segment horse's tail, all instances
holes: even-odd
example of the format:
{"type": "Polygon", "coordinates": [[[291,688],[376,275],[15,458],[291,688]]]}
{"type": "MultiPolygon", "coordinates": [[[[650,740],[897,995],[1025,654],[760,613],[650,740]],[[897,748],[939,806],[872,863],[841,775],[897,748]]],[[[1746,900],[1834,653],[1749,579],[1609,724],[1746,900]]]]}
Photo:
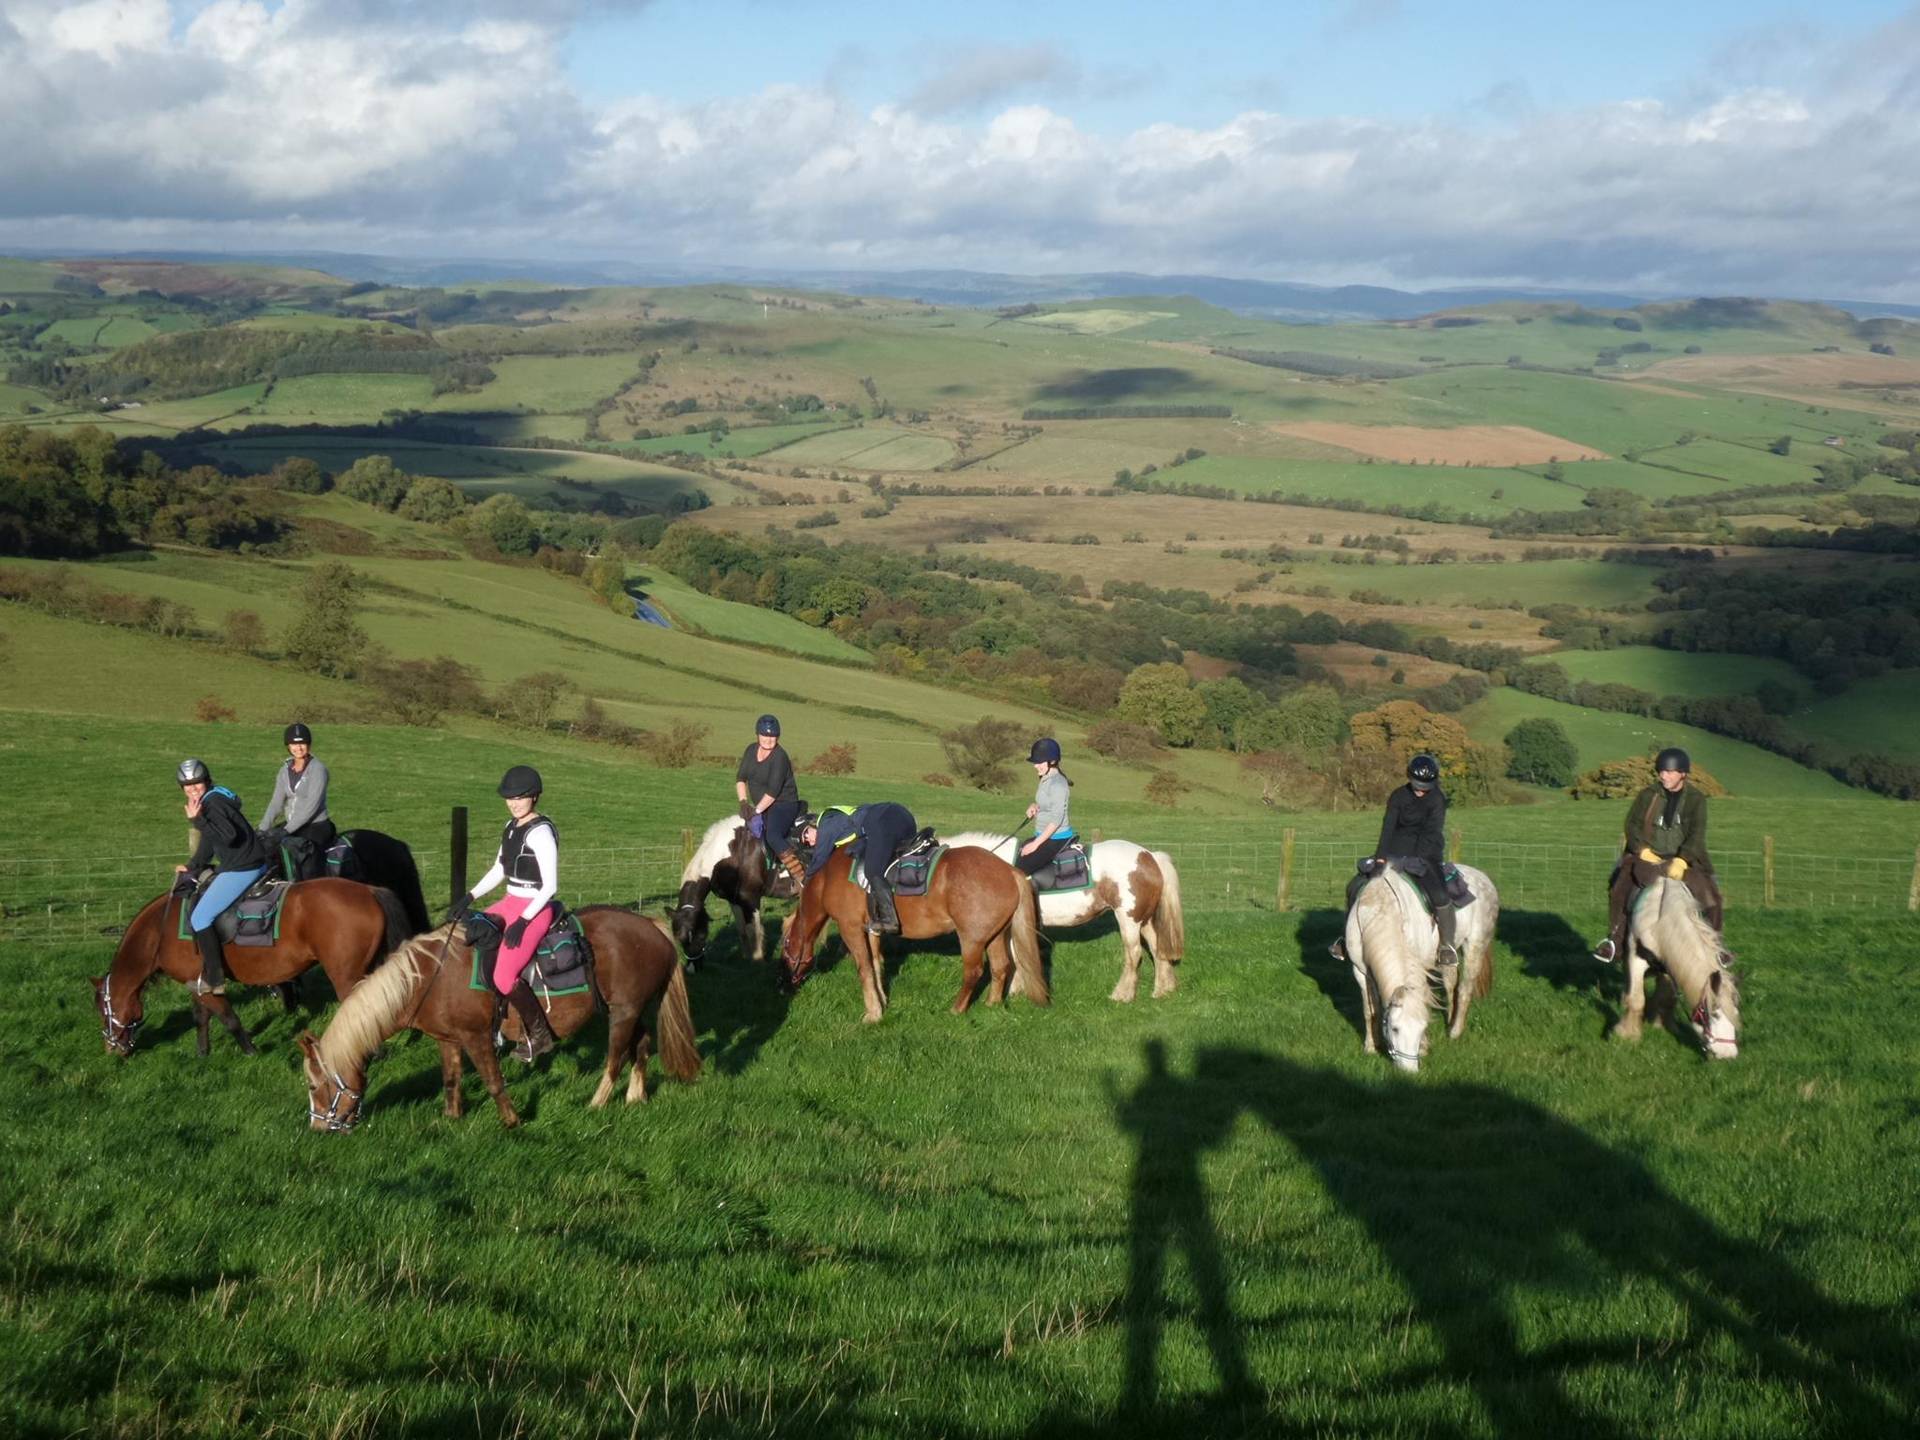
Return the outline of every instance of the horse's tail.
{"type": "Polygon", "coordinates": [[[1010,947],[1023,993],[1032,1003],[1044,1006],[1050,1004],[1050,992],[1041,958],[1037,917],[1037,898],[1028,876],[1016,870],[1014,874],[1017,882],[1016,905],[1010,924],[1010,947]]]}
{"type": "Polygon", "coordinates": [[[1170,964],[1179,964],[1184,954],[1184,928],[1183,905],[1178,874],[1170,856],[1164,852],[1150,852],[1161,873],[1161,891],[1153,919],[1155,944],[1154,951],[1155,958],[1170,964]]]}
{"type": "Polygon", "coordinates": [[[1472,999],[1481,999],[1491,995],[1494,983],[1494,956],[1490,937],[1474,959],[1472,983],[1470,993],[1472,999]]]}
{"type": "Polygon", "coordinates": [[[683,971],[676,958],[669,957],[670,979],[659,1005],[655,1028],[663,1068],[676,1079],[689,1082],[698,1078],[701,1070],[701,1058],[697,1047],[683,971]]]}
{"type": "Polygon", "coordinates": [[[381,886],[371,887],[383,913],[385,921],[385,931],[382,955],[388,955],[419,931],[413,929],[407,909],[398,895],[393,891],[381,886]]]}

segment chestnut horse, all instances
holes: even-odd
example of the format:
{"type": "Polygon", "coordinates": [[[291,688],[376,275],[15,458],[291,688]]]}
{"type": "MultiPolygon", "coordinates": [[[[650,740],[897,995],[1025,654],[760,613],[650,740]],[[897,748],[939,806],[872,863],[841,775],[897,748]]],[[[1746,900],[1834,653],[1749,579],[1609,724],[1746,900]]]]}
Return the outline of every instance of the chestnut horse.
{"type": "MultiPolygon", "coordinates": [[[[988,1005],[1002,1001],[1016,968],[1025,997],[1040,1006],[1051,1002],[1039,950],[1035,895],[1027,878],[1007,862],[976,846],[950,848],[937,862],[925,896],[895,896],[903,938],[920,939],[956,933],[962,945],[963,976],[951,1010],[958,1015],[969,1008],[982,976],[983,958],[991,961],[992,977],[987,990],[988,1005]]],[[[858,969],[865,1001],[865,1021],[880,1021],[887,1001],[877,947],[866,933],[867,893],[851,880],[852,857],[842,850],[805,884],[798,908],[783,927],[783,956],[790,982],[796,983],[809,972],[814,944],[828,920],[833,920],[858,969]]]]}
{"type": "MultiPolygon", "coordinates": [[[[341,1006],[322,1036],[300,1035],[310,1096],[309,1122],[314,1130],[349,1131],[358,1123],[369,1057],[390,1035],[410,1027],[439,1042],[447,1116],[461,1116],[462,1051],[471,1059],[496,1104],[504,1127],[521,1123],[507,1094],[494,1045],[495,993],[471,988],[473,951],[449,925],[409,940],[341,1006]]],[[[645,1069],[652,1041],[641,1024],[644,1008],[659,1001],[655,1029],[662,1063],[670,1076],[687,1082],[697,1078],[701,1067],[683,976],[671,937],[656,921],[617,906],[595,904],[576,911],[594,955],[590,973],[608,1009],[608,1049],[604,1074],[590,1104],[604,1106],[629,1060],[634,1064],[626,1102],[646,1101],[645,1069]]],[[[547,1017],[557,1037],[579,1031],[598,1007],[594,994],[553,995],[547,1017]]]]}
{"type": "MultiPolygon", "coordinates": [[[[277,940],[269,947],[227,945],[223,953],[229,979],[248,986],[283,986],[317,964],[325,970],[337,995],[343,999],[383,955],[413,932],[403,902],[390,891],[347,880],[323,878],[293,884],[282,902],[277,940]]],[[[106,1051],[127,1057],[144,1020],[143,986],[160,971],[185,985],[201,976],[202,962],[196,941],[179,938],[179,908],[192,900],[170,892],[148,903],[122,933],[109,973],[93,981],[106,1051]]],[[[208,1013],[218,1018],[248,1056],[256,1053],[252,1040],[224,995],[195,996],[193,1005],[198,1054],[208,1055],[208,1013]]]]}

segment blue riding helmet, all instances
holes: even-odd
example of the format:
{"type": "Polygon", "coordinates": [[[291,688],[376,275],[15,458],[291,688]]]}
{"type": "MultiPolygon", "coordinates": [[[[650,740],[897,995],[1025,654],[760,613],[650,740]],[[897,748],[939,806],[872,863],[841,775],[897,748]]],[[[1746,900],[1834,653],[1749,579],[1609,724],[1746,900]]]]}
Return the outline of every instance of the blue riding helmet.
{"type": "Polygon", "coordinates": [[[1059,764],[1063,755],[1058,741],[1050,737],[1043,737],[1033,742],[1028,759],[1030,763],[1048,763],[1059,764]]]}
{"type": "Polygon", "coordinates": [[[762,736],[779,737],[781,733],[781,728],[777,717],[771,714],[763,714],[756,723],[756,734],[762,736]]]}

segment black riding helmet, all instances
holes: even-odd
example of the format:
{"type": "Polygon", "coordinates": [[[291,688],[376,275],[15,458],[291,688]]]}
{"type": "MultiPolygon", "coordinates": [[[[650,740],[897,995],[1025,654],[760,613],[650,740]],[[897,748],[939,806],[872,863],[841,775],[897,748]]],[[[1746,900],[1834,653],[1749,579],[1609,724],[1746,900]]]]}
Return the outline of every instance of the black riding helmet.
{"type": "Polygon", "coordinates": [[[781,733],[781,727],[777,717],[771,714],[763,714],[756,723],[756,735],[778,738],[781,733]]]}
{"type": "Polygon", "coordinates": [[[203,761],[196,758],[188,758],[179,763],[176,772],[176,783],[181,787],[195,783],[212,785],[210,771],[203,761]]]}
{"type": "Polygon", "coordinates": [[[1030,763],[1048,763],[1059,764],[1063,755],[1057,740],[1050,737],[1043,737],[1033,742],[1028,759],[1030,763]]]}
{"type": "Polygon", "coordinates": [[[537,770],[530,766],[516,765],[505,774],[498,788],[499,795],[504,798],[538,797],[543,791],[543,782],[537,770]]]}
{"type": "Polygon", "coordinates": [[[1437,760],[1430,754],[1422,753],[1416,755],[1409,761],[1406,772],[1410,783],[1416,791],[1423,791],[1430,788],[1438,782],[1440,772],[1437,760]]]}
{"type": "Polygon", "coordinates": [[[283,745],[289,745],[296,742],[307,743],[310,747],[313,742],[312,731],[303,723],[295,722],[287,726],[283,734],[283,745]]]}
{"type": "Polygon", "coordinates": [[[1659,752],[1655,762],[1656,771],[1672,770],[1682,773],[1690,774],[1690,757],[1686,751],[1677,747],[1669,747],[1659,752]]]}

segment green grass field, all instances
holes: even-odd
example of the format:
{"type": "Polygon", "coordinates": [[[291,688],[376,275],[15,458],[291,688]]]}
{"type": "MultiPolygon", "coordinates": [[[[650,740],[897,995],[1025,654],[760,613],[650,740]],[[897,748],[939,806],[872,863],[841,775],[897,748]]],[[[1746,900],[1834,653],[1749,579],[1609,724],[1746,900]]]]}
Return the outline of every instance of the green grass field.
{"type": "Polygon", "coordinates": [[[1702,696],[1752,694],[1762,682],[1773,681],[1806,695],[1811,684],[1786,662],[1763,657],[1710,653],[1691,653],[1639,646],[1603,651],[1559,651],[1549,657],[1575,679],[1629,685],[1657,695],[1702,696]]]}
{"type": "Polygon", "coordinates": [[[928,471],[954,456],[953,444],[940,436],[921,434],[878,423],[799,439],[778,449],[777,458],[781,464],[813,466],[846,466],[868,470],[928,471]]]}
{"type": "MultiPolygon", "coordinates": [[[[1325,954],[1336,911],[1273,912],[1270,890],[1237,902],[1195,877],[1178,993],[1113,1005],[1119,941],[1104,927],[1058,937],[1052,1005],[948,1015],[958,960],[940,945],[897,946],[888,1018],[867,1028],[843,958],[788,1000],[737,955],[729,925],[689,990],[706,1073],[636,1109],[589,1110],[602,1025],[508,1084],[527,1124],[507,1133],[469,1077],[467,1119],[442,1118],[434,1047],[402,1038],[374,1065],[362,1128],[343,1138],[308,1131],[294,1036],[331,1013],[324,981],[309,980],[298,1015],[258,991],[238,1002],[262,1054],[246,1061],[223,1035],[196,1061],[184,995],[167,981],[151,987],[135,1059],[104,1056],[85,978],[106,969],[113,940],[0,946],[0,1200],[10,1218],[0,1263],[0,1384],[14,1434],[774,1434],[943,1436],[1406,1433],[1785,1437],[1898,1433],[1915,1402],[1914,1132],[1896,1117],[1911,1086],[1892,919],[1830,915],[1812,940],[1802,914],[1734,910],[1745,1026],[1742,1058],[1713,1066],[1657,1027],[1637,1046],[1607,1039],[1619,978],[1584,957],[1600,881],[1554,906],[1509,905],[1501,919],[1497,985],[1457,1042],[1438,1035],[1418,1077],[1361,1054],[1352,977],[1325,954]]],[[[171,758],[190,747],[249,796],[265,787],[278,737],[255,728],[0,712],[0,770],[22,827],[72,853],[165,855],[182,843],[171,758]],[[59,788],[41,783],[49,752],[86,756],[59,788]]],[[[498,732],[414,732],[318,726],[345,818],[415,839],[436,901],[446,884],[434,844],[452,800],[475,805],[475,861],[491,842],[492,780],[528,743],[498,732]]],[[[725,775],[660,771],[559,739],[535,751],[576,866],[598,846],[664,840],[724,809],[725,775]]],[[[1557,837],[1586,805],[1501,814],[1557,837]]],[[[1215,830],[1204,817],[1166,817],[1175,851],[1215,830]]],[[[950,816],[985,821],[987,802],[947,792],[950,816]]],[[[1101,817],[1134,826],[1144,807],[1111,804],[1101,817]]],[[[931,816],[929,791],[899,791],[931,816]]]]}
{"type": "Polygon", "coordinates": [[[706,595],[663,571],[651,569],[634,577],[629,586],[659,607],[678,625],[716,638],[865,666],[872,664],[872,656],[828,630],[811,626],[782,613],[706,595]]]}
{"type": "MultiPolygon", "coordinates": [[[[1581,491],[1524,470],[1453,466],[1426,466],[1257,458],[1235,458],[1209,455],[1151,478],[1176,484],[1189,483],[1221,486],[1248,494],[1278,493],[1319,499],[1354,500],[1373,506],[1439,506],[1456,515],[1499,516],[1517,509],[1547,510],[1571,508],[1579,503],[1581,491]]],[[[1578,475],[1578,466],[1568,466],[1569,474],[1578,475]]]]}
{"type": "Polygon", "coordinates": [[[1858,752],[1886,753],[1911,758],[1920,757],[1920,737],[1913,720],[1920,702],[1920,671],[1898,670],[1854,685],[1838,695],[1816,701],[1793,715],[1789,722],[1796,728],[1829,744],[1838,756],[1858,752]]]}
{"type": "Polygon", "coordinates": [[[810,438],[823,438],[822,424],[837,427],[841,422],[828,421],[816,423],[752,426],[731,430],[714,442],[709,434],[679,434],[622,442],[622,450],[637,455],[663,455],[675,452],[689,452],[697,455],[735,458],[756,456],[810,438]]]}
{"type": "MultiPolygon", "coordinates": [[[[1339,592],[1370,590],[1404,600],[1411,606],[1447,603],[1501,605],[1516,601],[1527,606],[1557,601],[1597,608],[1631,606],[1652,595],[1656,567],[1591,560],[1516,561],[1507,563],[1393,564],[1385,556],[1376,565],[1340,565],[1315,561],[1295,564],[1293,578],[1296,583],[1316,582],[1330,584],[1339,592]]],[[[1406,617],[1410,622],[1418,619],[1417,612],[1406,617]]]]}

